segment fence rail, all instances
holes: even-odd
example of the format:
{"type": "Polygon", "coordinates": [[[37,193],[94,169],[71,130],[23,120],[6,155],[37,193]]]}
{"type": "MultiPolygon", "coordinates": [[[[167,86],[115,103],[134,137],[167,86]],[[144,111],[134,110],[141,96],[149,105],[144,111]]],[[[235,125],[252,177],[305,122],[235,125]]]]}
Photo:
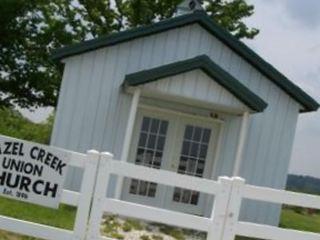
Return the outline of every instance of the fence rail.
{"type": "Polygon", "coordinates": [[[48,239],[72,239],[73,233],[73,232],[68,230],[52,227],[45,225],[33,223],[16,219],[2,216],[0,218],[0,228],[7,231],[14,232],[20,234],[39,238],[48,239]]]}
{"type": "Polygon", "coordinates": [[[233,240],[237,235],[241,236],[274,240],[281,240],[285,239],[296,240],[320,240],[320,234],[312,233],[280,228],[266,225],[239,221],[239,214],[243,198],[267,202],[292,205],[304,207],[320,209],[320,197],[306,194],[296,193],[268,188],[249,185],[245,184],[244,179],[235,177],[233,178],[221,177],[216,181],[183,175],[163,170],[149,168],[132,164],[125,162],[114,160],[112,155],[108,153],[103,153],[101,159],[97,179],[97,183],[94,195],[92,213],[89,222],[89,239],[107,239],[100,236],[100,225],[102,218],[104,212],[156,222],[162,223],[184,228],[188,228],[207,232],[207,240],[233,240]],[[110,179],[110,174],[114,174],[126,177],[147,181],[155,182],[161,184],[194,190],[216,196],[212,213],[210,218],[203,217],[132,203],[119,200],[106,198],[106,183],[110,179]]]}
{"type": "Polygon", "coordinates": [[[288,229],[284,229],[277,227],[270,226],[266,225],[250,223],[246,222],[239,222],[237,225],[237,234],[241,236],[243,236],[261,239],[276,240],[282,240],[286,239],[293,240],[320,240],[320,234],[300,231],[288,229]]]}
{"type": "Polygon", "coordinates": [[[78,240],[85,239],[89,214],[91,203],[91,197],[93,192],[95,181],[95,177],[100,156],[99,152],[93,150],[86,153],[88,154],[82,154],[74,152],[71,152],[70,166],[81,167],[84,171],[80,192],[74,192],[66,190],[62,190],[61,203],[77,207],[77,211],[73,230],[68,230],[21,220],[4,216],[0,216],[0,229],[16,233],[33,237],[51,240],[58,240],[63,239],[78,240]]]}
{"type": "Polygon", "coordinates": [[[152,207],[142,205],[118,200],[110,199],[105,199],[104,206],[104,211],[107,212],[124,216],[147,220],[160,223],[167,224],[179,227],[193,229],[195,228],[200,231],[205,231],[207,232],[211,224],[210,219],[193,215],[178,212],[152,207]]]}
{"type": "Polygon", "coordinates": [[[3,216],[0,216],[0,229],[40,238],[52,240],[66,239],[75,240],[93,240],[112,239],[101,236],[100,229],[103,216],[106,212],[165,224],[207,232],[207,240],[234,240],[236,235],[263,239],[278,240],[288,239],[293,240],[320,240],[320,234],[280,228],[266,225],[239,221],[239,214],[243,198],[273,203],[283,204],[320,209],[320,197],[306,194],[296,193],[245,184],[244,179],[236,177],[231,178],[221,177],[216,181],[183,175],[172,172],[144,167],[120,161],[113,160],[113,155],[109,153],[99,153],[95,151],[89,151],[86,155],[73,152],[70,165],[82,168],[84,172],[80,192],[74,192],[63,189],[61,202],[70,205],[78,207],[73,231],[67,230],[29,222],[3,216]],[[106,197],[107,188],[111,174],[153,182],[166,185],[204,192],[215,196],[212,213],[209,218],[147,206],[106,197]]]}
{"type": "Polygon", "coordinates": [[[303,207],[307,208],[311,208],[320,209],[320,198],[317,196],[308,194],[304,194],[286,191],[273,189],[270,188],[260,187],[249,185],[245,185],[243,191],[243,197],[255,200],[264,201],[274,203],[280,203],[290,205],[303,207]]]}
{"type": "MultiPolygon", "coordinates": [[[[249,185],[244,185],[241,193],[241,198],[261,201],[266,202],[283,204],[290,205],[307,208],[320,209],[320,197],[314,195],[298,193],[268,188],[249,185]]],[[[257,224],[246,222],[238,222],[236,228],[236,234],[238,235],[257,238],[275,240],[287,239],[294,240],[320,240],[320,234],[308,232],[299,231],[290,229],[284,229],[277,227],[270,226],[261,224],[257,224]]]]}
{"type": "Polygon", "coordinates": [[[107,168],[109,172],[120,176],[134,178],[146,181],[156,182],[156,183],[183,188],[187,188],[193,190],[210,194],[216,194],[220,188],[220,184],[215,181],[186,175],[178,174],[174,172],[165,170],[157,169],[136,165],[121,161],[108,159],[107,168]]]}

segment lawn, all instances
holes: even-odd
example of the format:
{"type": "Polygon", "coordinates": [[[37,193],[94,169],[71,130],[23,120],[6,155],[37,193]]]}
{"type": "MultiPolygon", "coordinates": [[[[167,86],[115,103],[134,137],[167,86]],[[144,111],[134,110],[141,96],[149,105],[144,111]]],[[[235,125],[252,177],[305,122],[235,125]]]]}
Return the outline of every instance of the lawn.
{"type": "Polygon", "coordinates": [[[282,211],[281,218],[281,224],[280,222],[281,227],[285,228],[289,228],[299,230],[320,233],[320,213],[311,215],[307,214],[306,210],[296,212],[294,209],[289,209],[287,208],[282,211]]]}
{"type": "MultiPolygon", "coordinates": [[[[76,209],[73,207],[65,205],[60,205],[58,210],[37,206],[32,204],[15,201],[0,197],[0,215],[11,217],[42,224],[68,229],[72,229],[74,224],[76,209]]],[[[35,238],[19,237],[13,234],[9,234],[2,231],[0,231],[0,240],[30,240],[35,238]]]]}
{"type": "MultiPolygon", "coordinates": [[[[0,215],[3,215],[16,218],[23,220],[49,225],[61,228],[69,229],[73,228],[76,211],[77,210],[73,207],[65,205],[60,205],[60,208],[58,210],[47,208],[42,207],[31,204],[16,201],[7,199],[0,197],[0,215]]],[[[282,210],[281,221],[281,227],[320,233],[320,214],[309,215],[305,210],[301,211],[301,210],[298,211],[294,208],[286,208],[282,210]]],[[[0,240],[33,240],[34,238],[20,236],[2,231],[0,231],[0,240]]]]}

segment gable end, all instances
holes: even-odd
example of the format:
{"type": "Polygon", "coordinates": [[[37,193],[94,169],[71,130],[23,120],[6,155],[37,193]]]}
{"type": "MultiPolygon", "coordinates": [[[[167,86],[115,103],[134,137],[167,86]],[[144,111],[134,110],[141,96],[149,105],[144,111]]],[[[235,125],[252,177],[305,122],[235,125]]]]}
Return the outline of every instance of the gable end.
{"type": "Polygon", "coordinates": [[[212,80],[217,82],[250,108],[257,112],[261,112],[267,107],[267,103],[262,100],[261,98],[251,91],[236,79],[212,61],[207,55],[202,55],[197,57],[182,61],[177,62],[162,66],[151,69],[138,72],[126,75],[123,85],[126,86],[136,86],[152,82],[161,79],[175,75],[191,71],[196,69],[200,69],[206,73],[212,80]]]}

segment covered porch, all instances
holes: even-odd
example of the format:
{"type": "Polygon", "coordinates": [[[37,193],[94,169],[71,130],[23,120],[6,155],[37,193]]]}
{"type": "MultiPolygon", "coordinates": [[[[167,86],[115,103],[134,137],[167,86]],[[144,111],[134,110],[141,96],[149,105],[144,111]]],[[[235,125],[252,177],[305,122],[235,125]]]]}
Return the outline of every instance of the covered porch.
{"type": "MultiPolygon", "coordinates": [[[[125,161],[153,168],[166,170],[203,178],[214,179],[221,175],[239,175],[250,115],[264,110],[267,104],[260,98],[205,56],[200,56],[195,58],[127,75],[123,84],[123,90],[128,94],[132,94],[132,100],[121,157],[121,161],[125,161]],[[227,163],[229,165],[227,173],[221,166],[227,163]]],[[[117,182],[115,194],[117,198],[148,205],[201,215],[211,212],[213,197],[194,191],[171,187],[133,179],[119,178],[117,182]]]]}

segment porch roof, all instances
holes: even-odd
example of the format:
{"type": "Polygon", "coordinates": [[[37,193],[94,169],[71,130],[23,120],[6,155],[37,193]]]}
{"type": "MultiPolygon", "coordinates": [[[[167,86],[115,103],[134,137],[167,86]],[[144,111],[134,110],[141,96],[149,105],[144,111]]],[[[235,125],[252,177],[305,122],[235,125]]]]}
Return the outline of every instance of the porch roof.
{"type": "Polygon", "coordinates": [[[212,61],[209,57],[205,55],[201,55],[194,58],[189,59],[173,63],[150,69],[141,71],[126,75],[124,82],[124,86],[129,86],[133,87],[159,80],[168,77],[187,72],[194,70],[199,69],[206,73],[212,80],[217,82],[218,84],[222,86],[238,99],[251,109],[257,112],[261,112],[267,107],[267,103],[241,83],[240,81],[236,79],[212,61]]]}

